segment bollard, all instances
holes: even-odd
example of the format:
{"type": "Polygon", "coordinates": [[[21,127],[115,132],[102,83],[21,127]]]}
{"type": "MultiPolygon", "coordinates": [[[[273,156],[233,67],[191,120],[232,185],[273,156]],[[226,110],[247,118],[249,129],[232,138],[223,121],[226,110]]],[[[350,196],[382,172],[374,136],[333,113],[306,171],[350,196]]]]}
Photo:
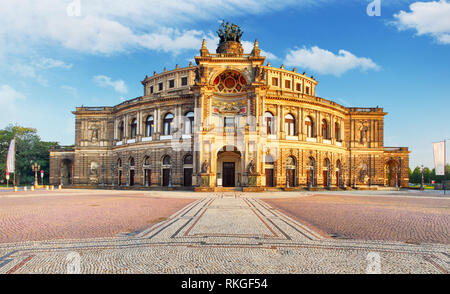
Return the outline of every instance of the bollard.
{"type": "Polygon", "coordinates": [[[30,189],[30,191],[34,191],[35,190],[34,186],[31,186],[30,189]]]}
{"type": "Polygon", "coordinates": [[[24,186],[24,191],[27,191],[27,186],[24,186]]]}
{"type": "Polygon", "coordinates": [[[47,191],[49,190],[49,186],[47,185],[45,186],[47,191]]]}
{"type": "Polygon", "coordinates": [[[54,189],[54,186],[52,185],[51,184],[50,188],[53,192],[54,189]]]}
{"type": "Polygon", "coordinates": [[[18,187],[14,186],[14,192],[18,192],[18,187]]]}
{"type": "Polygon", "coordinates": [[[59,185],[58,188],[60,190],[62,190],[62,185],[59,185]]]}

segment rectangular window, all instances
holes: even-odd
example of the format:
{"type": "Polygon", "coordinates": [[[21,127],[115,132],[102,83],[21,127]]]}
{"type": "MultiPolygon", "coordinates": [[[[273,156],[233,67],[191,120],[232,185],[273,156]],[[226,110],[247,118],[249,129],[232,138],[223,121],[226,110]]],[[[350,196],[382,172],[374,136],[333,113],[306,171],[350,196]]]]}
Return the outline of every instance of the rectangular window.
{"type": "Polygon", "coordinates": [[[169,80],[169,88],[174,88],[175,85],[174,84],[175,80],[169,80]]]}
{"type": "Polygon", "coordinates": [[[306,94],[309,95],[310,93],[310,87],[306,87],[306,94]]]}
{"type": "Polygon", "coordinates": [[[150,94],[153,94],[154,90],[153,86],[150,86],[150,94]]]}
{"type": "Polygon", "coordinates": [[[186,86],[187,84],[187,77],[182,77],[181,80],[181,86],[186,86]]]}
{"type": "Polygon", "coordinates": [[[225,117],[224,122],[224,127],[235,127],[235,118],[233,117],[225,117]]]}
{"type": "Polygon", "coordinates": [[[272,85],[274,86],[278,86],[278,78],[274,77],[272,79],[272,85]]]}
{"type": "Polygon", "coordinates": [[[287,80],[285,82],[285,88],[286,88],[290,89],[291,87],[291,81],[287,80]]]}
{"type": "Polygon", "coordinates": [[[302,84],[298,83],[296,85],[296,90],[300,92],[301,92],[301,85],[302,84]]]}
{"type": "Polygon", "coordinates": [[[163,89],[163,84],[161,81],[158,85],[159,89],[159,91],[162,91],[163,89]]]}

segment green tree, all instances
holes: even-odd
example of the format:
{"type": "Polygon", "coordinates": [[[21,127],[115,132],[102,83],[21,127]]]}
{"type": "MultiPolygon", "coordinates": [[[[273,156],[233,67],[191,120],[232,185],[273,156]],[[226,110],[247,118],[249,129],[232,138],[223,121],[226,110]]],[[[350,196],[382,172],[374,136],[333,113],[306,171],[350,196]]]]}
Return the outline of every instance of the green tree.
{"type": "Polygon", "coordinates": [[[415,171],[410,172],[410,182],[416,184],[422,183],[421,182],[421,174],[420,167],[416,167],[414,170],[415,171]]]}
{"type": "Polygon", "coordinates": [[[49,150],[51,146],[59,145],[57,142],[49,142],[41,141],[40,137],[37,134],[37,130],[33,128],[29,128],[15,125],[10,125],[0,131],[0,182],[5,183],[6,159],[9,145],[11,140],[15,137],[16,139],[16,160],[15,171],[16,183],[21,184],[31,184],[34,180],[34,173],[31,169],[31,165],[35,162],[39,164],[45,175],[45,181],[48,182],[49,166],[49,150]]]}

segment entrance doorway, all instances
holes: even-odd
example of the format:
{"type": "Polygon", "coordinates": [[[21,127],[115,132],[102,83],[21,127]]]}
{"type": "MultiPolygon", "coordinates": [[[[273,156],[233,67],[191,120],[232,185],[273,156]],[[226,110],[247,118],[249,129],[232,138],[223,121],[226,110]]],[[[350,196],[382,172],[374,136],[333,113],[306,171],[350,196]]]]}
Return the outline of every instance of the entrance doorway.
{"type": "Polygon", "coordinates": [[[189,187],[193,186],[192,185],[193,167],[193,156],[189,154],[184,157],[183,165],[184,175],[184,180],[183,182],[184,186],[189,187]]]}
{"type": "Polygon", "coordinates": [[[170,182],[170,169],[163,169],[163,186],[169,186],[170,182]]]}
{"type": "Polygon", "coordinates": [[[224,161],[222,171],[223,169],[223,187],[234,187],[235,185],[235,163],[233,162],[225,162],[224,161]]]}
{"type": "Polygon", "coordinates": [[[134,186],[135,182],[135,170],[130,170],[130,186],[134,186]]]}
{"type": "Polygon", "coordinates": [[[287,158],[286,165],[286,187],[295,187],[296,185],[296,161],[294,157],[292,156],[291,156],[287,158]]]}
{"type": "Polygon", "coordinates": [[[274,183],[273,178],[274,172],[273,168],[267,168],[265,169],[266,181],[266,187],[274,187],[274,183]]]}
{"type": "Polygon", "coordinates": [[[184,186],[190,187],[191,185],[192,187],[192,183],[193,169],[191,168],[184,168],[184,186]]]}
{"type": "Polygon", "coordinates": [[[145,186],[151,186],[151,170],[149,169],[145,169],[144,174],[145,172],[144,178],[145,176],[145,186]]]}
{"type": "Polygon", "coordinates": [[[399,187],[400,185],[400,178],[401,178],[399,174],[399,164],[394,160],[389,160],[385,165],[385,186],[394,187],[399,187]]]}
{"type": "Polygon", "coordinates": [[[274,162],[273,158],[270,154],[266,154],[265,159],[265,171],[266,183],[266,187],[274,187],[274,162]]]}
{"type": "Polygon", "coordinates": [[[62,162],[61,182],[62,185],[68,185],[72,184],[72,167],[73,169],[72,161],[68,159],[64,159],[62,162]]]}
{"type": "Polygon", "coordinates": [[[242,182],[241,178],[243,169],[241,158],[241,152],[234,146],[227,145],[218,150],[217,156],[216,167],[217,176],[216,185],[219,187],[240,187],[242,182]]]}

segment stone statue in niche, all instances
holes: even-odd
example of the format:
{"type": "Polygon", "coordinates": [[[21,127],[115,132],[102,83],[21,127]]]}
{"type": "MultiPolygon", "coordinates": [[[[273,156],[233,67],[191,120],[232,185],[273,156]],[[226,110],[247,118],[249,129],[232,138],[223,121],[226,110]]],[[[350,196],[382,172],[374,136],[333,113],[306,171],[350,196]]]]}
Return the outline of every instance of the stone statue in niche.
{"type": "Polygon", "coordinates": [[[201,168],[201,172],[203,173],[207,173],[209,169],[209,163],[205,160],[202,164],[201,168]]]}
{"type": "Polygon", "coordinates": [[[359,181],[362,183],[367,184],[369,179],[368,172],[368,168],[366,164],[362,164],[360,167],[359,176],[359,181]]]}
{"type": "Polygon", "coordinates": [[[201,82],[201,80],[204,76],[204,72],[205,70],[203,66],[200,66],[195,69],[195,81],[201,82]]]}
{"type": "Polygon", "coordinates": [[[98,142],[99,138],[99,127],[96,125],[94,125],[90,127],[89,130],[91,130],[91,136],[90,140],[93,144],[94,143],[98,142]]]}
{"type": "Polygon", "coordinates": [[[98,163],[93,161],[90,166],[89,177],[91,183],[93,184],[97,184],[98,182],[98,173],[99,165],[98,163]]]}
{"type": "Polygon", "coordinates": [[[258,64],[254,69],[254,77],[255,81],[260,78],[261,70],[260,66],[258,64]]]}
{"type": "Polygon", "coordinates": [[[362,144],[366,144],[368,140],[368,130],[367,126],[365,126],[363,125],[360,129],[360,143],[362,144]]]}
{"type": "Polygon", "coordinates": [[[248,174],[250,175],[254,175],[256,172],[256,167],[254,162],[253,159],[252,159],[248,165],[247,170],[248,174]]]}

